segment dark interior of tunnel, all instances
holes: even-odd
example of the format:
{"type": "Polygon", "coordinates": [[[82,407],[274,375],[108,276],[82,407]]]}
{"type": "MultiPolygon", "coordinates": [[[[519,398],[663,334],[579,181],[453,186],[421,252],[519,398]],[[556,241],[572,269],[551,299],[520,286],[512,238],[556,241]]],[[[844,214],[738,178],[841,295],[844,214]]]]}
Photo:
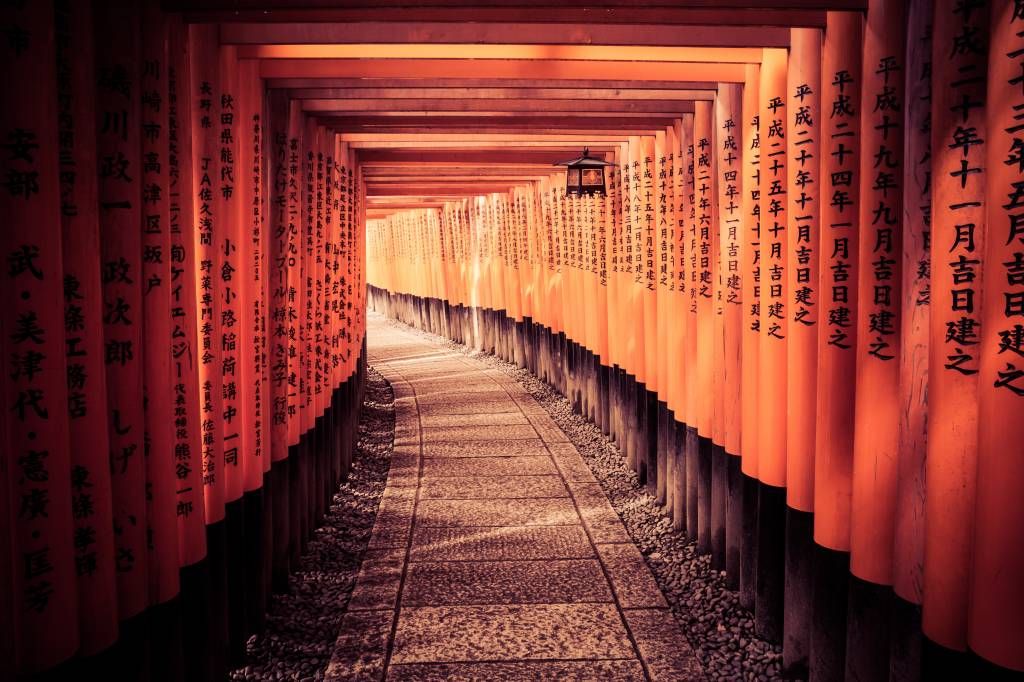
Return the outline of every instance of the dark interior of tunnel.
{"type": "Polygon", "coordinates": [[[597,0],[563,6],[539,0],[10,0],[2,5],[0,352],[0,680],[750,680],[1024,680],[1024,104],[1024,7],[1020,0],[597,0]]]}

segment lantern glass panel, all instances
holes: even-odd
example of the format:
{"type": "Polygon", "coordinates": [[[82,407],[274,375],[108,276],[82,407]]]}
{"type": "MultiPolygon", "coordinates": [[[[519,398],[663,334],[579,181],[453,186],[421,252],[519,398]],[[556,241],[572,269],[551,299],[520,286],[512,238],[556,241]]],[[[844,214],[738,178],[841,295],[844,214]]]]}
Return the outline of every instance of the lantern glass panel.
{"type": "Polygon", "coordinates": [[[569,168],[567,171],[567,188],[574,188],[580,186],[580,169],[576,168],[569,168]]]}
{"type": "Polygon", "coordinates": [[[586,169],[582,171],[582,185],[584,186],[599,187],[604,185],[603,173],[603,169],[599,168],[592,169],[586,169]]]}

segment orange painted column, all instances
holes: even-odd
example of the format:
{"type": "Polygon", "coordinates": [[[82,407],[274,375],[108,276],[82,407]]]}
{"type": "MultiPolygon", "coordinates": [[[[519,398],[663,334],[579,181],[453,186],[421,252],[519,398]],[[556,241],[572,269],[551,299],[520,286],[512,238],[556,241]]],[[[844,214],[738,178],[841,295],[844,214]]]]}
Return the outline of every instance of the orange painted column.
{"type": "MultiPolygon", "coordinates": [[[[659,277],[664,278],[666,291],[665,308],[667,317],[664,353],[666,360],[665,368],[666,374],[665,399],[674,419],[678,419],[682,406],[678,399],[682,368],[680,322],[682,310],[680,306],[677,263],[678,255],[678,217],[677,212],[680,200],[677,190],[683,176],[677,174],[679,154],[679,137],[676,131],[680,124],[678,120],[671,126],[667,127],[665,135],[665,162],[659,172],[659,185],[664,186],[665,202],[665,242],[661,265],[662,271],[659,277]]],[[[675,464],[670,448],[669,477],[666,505],[671,511],[674,492],[671,488],[678,475],[673,469],[675,464]]]]}
{"type": "Polygon", "coordinates": [[[788,168],[787,209],[789,220],[785,276],[789,301],[789,330],[787,344],[787,482],[785,614],[784,618],[783,667],[789,669],[807,667],[810,654],[812,606],[814,472],[815,420],[811,417],[816,411],[817,348],[821,303],[819,292],[820,190],[820,155],[819,150],[822,37],[819,29],[792,28],[790,32],[790,56],[787,75],[787,146],[788,168]]]}
{"type": "Polygon", "coordinates": [[[216,29],[210,26],[190,25],[190,37],[193,186],[192,186],[196,267],[196,303],[198,310],[199,362],[199,378],[201,413],[202,465],[206,525],[216,524],[224,519],[224,495],[226,478],[223,474],[222,403],[219,325],[221,312],[221,299],[214,281],[220,274],[220,252],[215,235],[216,222],[225,218],[220,210],[219,141],[216,132],[219,119],[219,75],[216,29]]]}
{"type": "Polygon", "coordinates": [[[815,420],[811,418],[816,408],[817,343],[821,304],[819,285],[820,200],[819,143],[821,113],[821,32],[817,29],[792,29],[787,88],[788,215],[790,224],[788,232],[786,274],[789,299],[789,330],[787,346],[787,402],[788,406],[786,476],[788,505],[795,510],[813,512],[814,484],[815,420]]]}
{"type": "Polygon", "coordinates": [[[97,97],[97,140],[101,241],[101,279],[103,284],[105,361],[108,393],[111,474],[114,494],[113,502],[119,614],[123,621],[142,612],[149,605],[147,546],[145,423],[141,400],[144,370],[142,280],[142,167],[140,156],[140,99],[135,96],[140,83],[140,16],[136,5],[100,3],[95,6],[97,97]]]}
{"type": "Polygon", "coordinates": [[[0,156],[0,170],[5,180],[0,200],[5,222],[0,237],[5,266],[0,271],[6,301],[0,317],[3,370],[3,409],[0,431],[3,438],[1,478],[4,500],[5,545],[0,547],[5,583],[0,603],[6,627],[9,613],[13,629],[4,631],[15,660],[1,664],[25,675],[44,669],[73,656],[79,643],[76,591],[76,567],[72,540],[74,529],[66,381],[61,233],[61,190],[58,173],[57,103],[54,89],[26,88],[23,83],[51,83],[55,72],[52,3],[26,3],[6,6],[0,12],[4,25],[23,29],[24,43],[5,40],[1,49],[6,68],[20,76],[1,85],[6,106],[0,108],[0,135],[6,148],[0,156]]]}
{"type": "MultiPolygon", "coordinates": [[[[288,105],[288,171],[286,203],[287,217],[288,252],[290,256],[288,272],[288,307],[287,314],[288,326],[288,447],[297,446],[303,429],[302,424],[304,374],[304,343],[305,333],[303,300],[304,296],[303,269],[305,236],[303,222],[304,205],[302,188],[303,178],[302,121],[301,102],[292,99],[288,105]]],[[[290,542],[294,546],[298,540],[293,537],[290,542]]]]}
{"type": "Polygon", "coordinates": [[[202,356],[197,334],[198,327],[195,271],[197,267],[193,193],[192,119],[187,102],[191,85],[188,48],[188,29],[181,21],[170,21],[169,62],[167,77],[169,230],[171,239],[170,266],[171,323],[170,327],[174,401],[174,467],[176,486],[175,511],[178,525],[179,561],[182,567],[193,565],[206,557],[205,508],[203,496],[200,387],[198,371],[202,356]]]}
{"type": "Polygon", "coordinates": [[[717,131],[716,158],[718,204],[721,299],[719,303],[722,320],[722,359],[720,389],[722,394],[721,435],[719,442],[730,455],[740,455],[742,412],[741,400],[742,382],[741,348],[743,333],[743,276],[741,270],[741,247],[744,218],[743,149],[743,113],[742,109],[743,87],[737,84],[720,84],[715,104],[715,126],[717,131]]]}
{"type": "Polygon", "coordinates": [[[733,589],[739,586],[742,527],[742,489],[740,451],[742,414],[741,398],[742,390],[743,284],[741,272],[741,249],[743,217],[743,124],[742,105],[743,89],[740,84],[720,84],[715,106],[717,195],[719,236],[718,245],[717,308],[716,348],[721,348],[720,362],[716,364],[716,382],[722,399],[716,405],[716,426],[717,442],[728,457],[724,459],[716,452],[713,466],[718,465],[720,486],[724,493],[724,565],[729,586],[733,589]]]}
{"type": "Polygon", "coordinates": [[[761,327],[761,311],[760,294],[762,274],[760,240],[761,229],[760,112],[760,65],[747,65],[742,97],[742,239],[740,247],[743,311],[742,317],[741,360],[740,452],[742,456],[742,471],[747,477],[758,478],[757,460],[759,441],[759,363],[761,327]]]}
{"type": "Polygon", "coordinates": [[[104,375],[103,309],[100,273],[97,264],[101,263],[96,172],[79,173],[79,169],[96,168],[92,3],[54,4],[54,12],[57,72],[57,105],[62,253],[67,409],[71,442],[79,445],[70,449],[72,512],[75,534],[87,540],[76,544],[74,559],[77,578],[79,653],[94,654],[115,643],[118,635],[118,620],[109,451],[106,383],[104,375]]]}
{"type": "MultiPolygon", "coordinates": [[[[965,651],[976,490],[978,427],[979,344],[982,331],[983,256],[986,252],[986,115],[983,104],[986,98],[988,5],[966,10],[955,2],[940,1],[934,7],[932,70],[934,82],[946,84],[932,92],[932,231],[931,235],[932,275],[928,377],[929,408],[927,443],[922,628],[927,637],[947,648],[965,651]]],[[[998,264],[989,264],[998,273],[998,264]]]]}
{"type": "Polygon", "coordinates": [[[742,500],[743,516],[738,584],[740,603],[747,609],[754,609],[756,589],[756,549],[757,458],[759,442],[759,361],[761,338],[761,225],[760,200],[761,184],[760,157],[760,65],[746,65],[742,96],[742,172],[740,265],[742,309],[740,348],[741,356],[740,379],[740,440],[742,500]]]}
{"type": "MultiPolygon", "coordinates": [[[[657,393],[660,389],[658,367],[659,342],[657,320],[656,238],[657,222],[656,162],[655,135],[646,135],[641,138],[639,150],[641,180],[639,191],[639,223],[635,227],[639,230],[637,243],[642,279],[642,296],[644,313],[643,344],[644,382],[648,391],[657,393]]],[[[648,481],[653,482],[654,471],[648,474],[648,481]]]]}
{"type": "MultiPolygon", "coordinates": [[[[622,190],[621,184],[623,175],[620,161],[616,158],[615,166],[606,167],[606,176],[608,199],[606,203],[606,219],[608,226],[608,244],[606,252],[606,258],[608,279],[607,322],[609,328],[608,343],[609,356],[605,362],[611,367],[621,367],[621,352],[620,347],[622,336],[621,327],[619,323],[619,305],[622,258],[621,236],[622,228],[621,214],[622,190]]],[[[612,438],[617,438],[617,426],[612,426],[612,438]]]]}
{"type": "Polygon", "coordinates": [[[862,67],[860,54],[862,18],[854,13],[829,12],[823,47],[822,107],[831,113],[822,118],[821,145],[822,178],[820,272],[822,309],[821,328],[818,338],[817,430],[815,448],[815,542],[831,550],[850,551],[850,510],[853,464],[854,399],[856,376],[858,265],[860,182],[860,155],[862,67]]]}
{"type": "Polygon", "coordinates": [[[987,265],[986,295],[981,308],[982,334],[979,346],[977,488],[968,612],[968,646],[982,657],[1012,670],[1024,671],[1024,653],[1020,646],[1024,630],[1024,580],[1024,546],[1020,541],[1020,530],[1024,525],[1024,498],[1020,493],[1024,470],[1021,448],[1024,436],[1024,334],[1024,160],[1020,138],[1020,111],[1022,103],[1019,56],[1024,48],[1024,16],[1017,3],[999,0],[991,3],[990,42],[986,120],[986,213],[988,234],[982,259],[987,265]]]}
{"type": "Polygon", "coordinates": [[[174,467],[174,449],[173,394],[167,389],[172,385],[170,251],[169,141],[167,108],[168,28],[163,14],[157,5],[149,2],[142,11],[142,67],[140,84],[142,134],[141,138],[142,300],[144,399],[148,558],[149,562],[149,595],[152,604],[163,604],[179,593],[179,564],[176,515],[174,501],[177,487],[170,473],[174,467]]]}
{"type": "Polygon", "coordinates": [[[685,445],[686,493],[685,509],[686,533],[691,538],[699,537],[698,499],[699,477],[697,427],[700,400],[705,399],[699,392],[698,320],[699,258],[697,216],[697,197],[695,187],[696,155],[697,147],[695,128],[695,115],[683,116],[683,128],[685,137],[684,156],[686,195],[688,203],[684,241],[685,249],[685,278],[687,282],[684,329],[685,403],[685,422],[686,426],[685,445]]]}
{"type": "Polygon", "coordinates": [[[759,355],[759,431],[758,475],[762,485],[758,487],[756,524],[758,588],[755,603],[755,628],[761,636],[777,640],[782,638],[784,548],[778,540],[784,535],[787,444],[787,348],[791,297],[787,287],[786,252],[789,232],[796,228],[787,210],[787,128],[790,114],[786,105],[787,52],[777,49],[765,49],[760,74],[759,118],[761,189],[760,193],[762,278],[760,293],[762,334],[759,355]]]}
{"type": "Polygon", "coordinates": [[[237,274],[240,284],[238,335],[242,399],[240,404],[241,430],[246,455],[243,461],[244,491],[249,492],[262,488],[264,474],[269,468],[269,443],[265,438],[267,406],[263,360],[267,352],[264,317],[267,313],[265,290],[268,275],[264,238],[264,221],[266,216],[263,159],[263,86],[258,74],[258,61],[239,60],[238,73],[236,140],[238,145],[238,161],[236,171],[236,189],[239,193],[237,217],[239,222],[238,267],[237,274]]]}
{"type": "Polygon", "coordinates": [[[787,161],[786,54],[783,50],[767,49],[764,54],[760,75],[759,117],[761,188],[760,196],[762,284],[760,294],[762,331],[759,358],[759,429],[758,477],[769,486],[782,487],[786,485],[786,436],[787,352],[789,296],[787,290],[785,255],[790,217],[787,213],[787,161]]]}
{"type": "MultiPolygon", "coordinates": [[[[289,273],[296,264],[296,255],[292,248],[289,205],[290,183],[289,163],[288,100],[285,91],[273,91],[269,99],[269,129],[268,145],[270,206],[269,219],[269,279],[270,297],[268,303],[268,354],[271,404],[270,402],[270,454],[273,462],[283,461],[288,457],[289,435],[289,396],[291,389],[289,366],[290,331],[292,327],[290,312],[292,295],[289,280],[289,273]]],[[[275,535],[280,527],[275,520],[275,535]]]]}
{"type": "Polygon", "coordinates": [[[931,135],[932,1],[916,0],[909,3],[906,82],[906,112],[903,226],[901,347],[900,358],[900,404],[899,455],[894,537],[893,586],[895,594],[907,602],[921,604],[924,539],[925,462],[928,424],[929,328],[931,286],[930,267],[931,208],[932,200],[931,135]]]}
{"type": "Polygon", "coordinates": [[[696,268],[695,297],[697,308],[697,354],[698,360],[695,377],[698,395],[705,397],[698,401],[695,425],[700,436],[711,439],[712,435],[712,423],[714,415],[714,354],[715,279],[714,254],[718,233],[716,218],[715,140],[713,103],[706,101],[695,102],[694,127],[694,167],[695,189],[694,202],[696,214],[696,268]]]}
{"type": "Polygon", "coordinates": [[[851,574],[860,580],[850,580],[847,644],[847,675],[851,677],[884,675],[888,668],[891,583],[899,433],[899,379],[902,236],[902,209],[906,18],[904,2],[870,1],[864,31],[860,183],[857,348],[853,476],[851,499],[851,574]]]}

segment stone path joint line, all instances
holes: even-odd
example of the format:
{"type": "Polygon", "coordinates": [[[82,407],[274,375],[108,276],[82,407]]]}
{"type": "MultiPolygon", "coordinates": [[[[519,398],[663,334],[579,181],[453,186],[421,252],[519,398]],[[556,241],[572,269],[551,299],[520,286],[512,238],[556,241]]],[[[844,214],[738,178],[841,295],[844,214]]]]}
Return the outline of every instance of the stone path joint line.
{"type": "Polygon", "coordinates": [[[519,384],[502,373],[372,314],[369,319],[369,362],[391,383],[395,396],[395,447],[389,476],[372,535],[326,675],[327,680],[702,680],[701,667],[642,557],[580,455],[540,405],[519,384]]]}

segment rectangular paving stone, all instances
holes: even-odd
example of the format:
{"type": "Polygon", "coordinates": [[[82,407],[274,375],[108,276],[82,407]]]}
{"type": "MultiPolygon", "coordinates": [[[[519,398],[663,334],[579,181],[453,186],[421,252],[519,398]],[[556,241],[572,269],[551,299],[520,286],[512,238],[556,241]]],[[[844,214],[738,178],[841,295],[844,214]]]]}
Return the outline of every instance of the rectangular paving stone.
{"type": "Polygon", "coordinates": [[[451,457],[433,458],[424,458],[422,472],[424,477],[507,475],[532,475],[559,474],[552,459],[547,456],[523,456],[521,457],[480,457],[458,458],[451,457]]]}
{"type": "Polygon", "coordinates": [[[571,525],[580,523],[580,518],[570,498],[522,498],[518,499],[494,499],[490,500],[470,499],[452,500],[442,499],[422,500],[416,510],[416,524],[423,526],[518,526],[541,525],[571,525]]]}
{"type": "Polygon", "coordinates": [[[437,441],[453,441],[457,442],[476,441],[521,440],[537,440],[538,432],[529,424],[521,424],[501,425],[489,424],[487,425],[474,425],[431,427],[424,427],[422,431],[424,443],[429,443],[437,441]]]}
{"type": "Polygon", "coordinates": [[[394,611],[390,610],[380,611],[351,611],[346,613],[342,621],[331,659],[326,669],[324,679],[330,682],[350,682],[383,679],[385,672],[385,659],[394,617],[394,611]]]}
{"type": "Polygon", "coordinates": [[[480,440],[458,441],[453,439],[440,442],[430,442],[423,445],[423,457],[496,457],[545,456],[549,454],[542,441],[536,438],[536,433],[533,433],[534,438],[525,440],[496,440],[492,441],[480,440]]]}
{"type": "Polygon", "coordinates": [[[632,542],[616,544],[598,544],[596,548],[614,589],[617,602],[624,608],[667,608],[668,605],[650,569],[636,546],[632,542]]]}
{"type": "Polygon", "coordinates": [[[413,533],[410,561],[451,561],[470,560],[485,561],[590,558],[595,556],[594,549],[582,526],[483,527],[417,527],[413,533]]]}
{"type": "Polygon", "coordinates": [[[592,560],[545,560],[539,561],[459,561],[433,563],[411,563],[401,597],[403,608],[411,606],[537,603],[612,602],[613,597],[599,562],[592,560]]]}
{"type": "Polygon", "coordinates": [[[513,402],[506,391],[500,387],[492,384],[483,390],[434,393],[417,391],[417,403],[422,407],[439,403],[505,401],[511,403],[513,402]]]}
{"type": "Polygon", "coordinates": [[[575,482],[569,484],[570,490],[575,500],[583,521],[595,543],[626,543],[631,541],[621,521],[610,505],[600,485],[596,483],[587,483],[575,482]]]}
{"type": "Polygon", "coordinates": [[[668,609],[624,609],[623,613],[641,656],[647,667],[653,682],[693,682],[704,680],[703,670],[694,652],[690,646],[676,620],[668,609]]]}
{"type": "Polygon", "coordinates": [[[451,606],[403,608],[399,615],[391,659],[393,663],[551,659],[627,658],[633,655],[633,649],[615,606],[607,604],[533,604],[523,605],[451,606]]]}
{"type": "Polygon", "coordinates": [[[439,414],[421,415],[422,427],[494,426],[519,424],[524,425],[529,424],[526,416],[518,412],[504,412],[491,414],[439,414]]]}
{"type": "Polygon", "coordinates": [[[593,682],[599,680],[606,682],[635,682],[644,679],[643,667],[638,660],[604,660],[600,661],[566,661],[451,663],[425,664],[402,664],[389,666],[387,681],[392,682],[520,682],[527,680],[538,682],[593,682]]]}
{"type": "Polygon", "coordinates": [[[520,410],[515,403],[507,398],[500,400],[452,400],[432,402],[420,406],[421,414],[472,414],[518,412],[520,410]]]}
{"type": "Polygon", "coordinates": [[[421,482],[420,499],[479,499],[566,497],[570,494],[559,476],[500,476],[425,478],[421,482]]]}
{"type": "Polygon", "coordinates": [[[596,484],[596,480],[577,449],[570,443],[549,443],[548,448],[562,476],[569,482],[587,482],[596,484]]]}
{"type": "Polygon", "coordinates": [[[350,611],[392,609],[396,607],[398,594],[401,586],[402,571],[405,564],[405,547],[368,551],[364,554],[360,570],[347,607],[350,611]]]}

